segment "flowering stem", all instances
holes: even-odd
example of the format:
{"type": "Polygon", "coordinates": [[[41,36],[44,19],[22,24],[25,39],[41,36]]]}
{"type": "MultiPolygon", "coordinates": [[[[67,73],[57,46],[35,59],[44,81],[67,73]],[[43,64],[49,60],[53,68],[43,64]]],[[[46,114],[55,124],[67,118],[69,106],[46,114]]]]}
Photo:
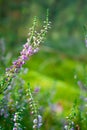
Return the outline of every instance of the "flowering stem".
{"type": "Polygon", "coordinates": [[[27,38],[27,42],[23,45],[23,48],[21,52],[20,51],[20,55],[17,60],[15,60],[9,68],[6,68],[6,71],[4,76],[0,81],[0,93],[2,93],[8,86],[11,82],[12,80],[17,74],[25,63],[31,56],[37,52],[38,52],[40,45],[44,40],[47,32],[50,27],[50,22],[48,20],[48,10],[47,13],[46,21],[44,21],[44,25],[40,32],[38,33],[35,29],[37,21],[35,16],[34,20],[33,25],[29,33],[28,32],[29,38],[27,38]]]}
{"type": "Polygon", "coordinates": [[[36,17],[34,17],[33,25],[31,34],[30,38],[30,42],[32,42],[32,39],[34,34],[35,28],[37,21],[36,17]]]}

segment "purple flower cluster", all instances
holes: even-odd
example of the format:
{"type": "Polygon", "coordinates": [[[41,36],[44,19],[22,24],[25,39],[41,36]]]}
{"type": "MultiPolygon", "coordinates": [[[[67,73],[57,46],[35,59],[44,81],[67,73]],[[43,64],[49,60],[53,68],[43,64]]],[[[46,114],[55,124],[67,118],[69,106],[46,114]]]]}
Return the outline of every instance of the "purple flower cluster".
{"type": "Polygon", "coordinates": [[[24,46],[23,50],[19,53],[21,54],[18,59],[19,60],[14,61],[13,64],[16,68],[21,68],[24,63],[25,65],[25,61],[29,59],[27,58],[33,54],[33,50],[31,45],[30,47],[28,43],[27,42],[24,46]]]}
{"type": "Polygon", "coordinates": [[[29,45],[28,41],[24,46],[23,44],[23,49],[20,53],[20,55],[17,60],[16,60],[13,62],[11,67],[6,69],[7,76],[10,76],[11,74],[16,72],[17,73],[19,69],[20,68],[21,68],[24,63],[25,65],[25,61],[29,59],[29,57],[35,53],[35,52],[39,51],[38,50],[36,47],[35,49],[30,45],[29,45]],[[36,50],[37,50],[37,51],[36,51],[36,50]]]}
{"type": "Polygon", "coordinates": [[[17,60],[16,60],[13,62],[11,67],[6,69],[6,81],[10,82],[10,78],[11,79],[14,77],[16,73],[18,73],[20,69],[23,65],[24,63],[25,65],[26,60],[28,60],[29,59],[31,55],[36,54],[34,53],[38,52],[40,43],[44,41],[45,36],[47,32],[50,27],[50,22],[46,21],[43,23],[45,24],[39,33],[35,30],[35,22],[33,26],[29,31],[30,31],[28,34],[29,38],[27,38],[27,42],[23,45],[23,49],[20,53],[20,55],[17,60]]]}

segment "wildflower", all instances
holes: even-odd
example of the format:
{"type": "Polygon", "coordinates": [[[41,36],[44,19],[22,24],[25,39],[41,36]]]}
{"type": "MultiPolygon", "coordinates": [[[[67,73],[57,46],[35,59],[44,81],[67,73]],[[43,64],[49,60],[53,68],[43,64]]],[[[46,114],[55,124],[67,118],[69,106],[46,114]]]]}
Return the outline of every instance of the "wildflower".
{"type": "Polygon", "coordinates": [[[36,119],[34,119],[33,122],[35,124],[37,124],[38,120],[36,119]]]}
{"type": "Polygon", "coordinates": [[[28,99],[30,110],[31,108],[31,113],[35,115],[36,116],[38,112],[37,113],[37,109],[35,101],[34,101],[32,93],[30,87],[27,91],[27,94],[26,95],[28,99]]]}
{"type": "Polygon", "coordinates": [[[68,130],[68,126],[66,124],[64,127],[64,130],[68,130]]]}
{"type": "Polygon", "coordinates": [[[33,125],[34,123],[33,128],[40,128],[42,125],[42,119],[41,115],[38,115],[36,119],[33,120],[33,125]]]}
{"type": "Polygon", "coordinates": [[[13,130],[17,130],[21,129],[20,126],[20,122],[19,121],[21,118],[19,114],[19,112],[15,112],[13,119],[14,123],[13,130]]]}
{"type": "Polygon", "coordinates": [[[42,116],[40,115],[38,115],[38,120],[41,124],[42,120],[42,116]]]}
{"type": "Polygon", "coordinates": [[[15,128],[14,126],[13,130],[17,130],[16,126],[15,128]]]}
{"type": "Polygon", "coordinates": [[[14,121],[15,123],[18,117],[18,114],[16,112],[14,115],[14,119],[13,119],[14,121]]]}
{"type": "Polygon", "coordinates": [[[26,95],[28,99],[30,110],[31,108],[31,115],[32,113],[34,117],[33,122],[33,129],[38,128],[40,128],[42,125],[42,116],[39,114],[37,105],[35,101],[34,100],[30,87],[29,88],[27,91],[27,94],[26,95]]]}
{"type": "Polygon", "coordinates": [[[23,46],[23,48],[21,52],[20,51],[20,55],[17,60],[16,60],[12,63],[11,67],[7,68],[6,69],[5,75],[3,79],[1,80],[0,85],[0,93],[4,92],[2,91],[4,90],[8,87],[8,83],[9,85],[11,81],[16,75],[20,70],[27,60],[30,59],[31,56],[39,51],[40,44],[44,41],[46,35],[48,30],[50,27],[50,22],[48,20],[48,13],[47,16],[45,23],[44,21],[44,25],[43,27],[39,33],[35,30],[36,24],[37,22],[35,17],[32,28],[30,28],[28,35],[27,41],[23,46]]]}
{"type": "Polygon", "coordinates": [[[38,93],[40,90],[39,86],[38,88],[37,86],[34,90],[35,93],[38,93]]]}

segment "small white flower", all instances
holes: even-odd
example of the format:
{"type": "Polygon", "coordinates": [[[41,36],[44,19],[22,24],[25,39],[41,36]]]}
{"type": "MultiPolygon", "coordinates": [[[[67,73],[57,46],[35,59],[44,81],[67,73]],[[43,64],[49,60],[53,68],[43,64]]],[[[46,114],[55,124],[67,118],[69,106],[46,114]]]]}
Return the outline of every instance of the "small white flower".
{"type": "Polygon", "coordinates": [[[18,125],[18,123],[14,123],[14,126],[17,127],[18,125]]]}
{"type": "Polygon", "coordinates": [[[64,127],[65,130],[68,130],[68,126],[66,124],[64,127]]]}
{"type": "Polygon", "coordinates": [[[34,130],[37,126],[38,125],[33,125],[33,128],[34,130]]]}
{"type": "Polygon", "coordinates": [[[33,121],[34,124],[37,124],[38,122],[37,118],[36,120],[35,118],[33,121]]]}
{"type": "Polygon", "coordinates": [[[30,41],[30,39],[28,37],[27,40],[28,44],[30,41]]]}

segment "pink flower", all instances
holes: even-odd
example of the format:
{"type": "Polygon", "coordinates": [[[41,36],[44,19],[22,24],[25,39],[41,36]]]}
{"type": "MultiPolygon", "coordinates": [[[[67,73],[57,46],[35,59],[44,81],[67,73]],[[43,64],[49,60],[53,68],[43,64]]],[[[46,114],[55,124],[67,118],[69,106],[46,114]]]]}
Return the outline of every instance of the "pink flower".
{"type": "Polygon", "coordinates": [[[25,55],[21,55],[20,58],[25,61],[26,60],[28,60],[28,57],[25,55]]]}
{"type": "Polygon", "coordinates": [[[27,55],[30,56],[33,54],[33,50],[32,46],[29,46],[26,52],[27,55]]]}

